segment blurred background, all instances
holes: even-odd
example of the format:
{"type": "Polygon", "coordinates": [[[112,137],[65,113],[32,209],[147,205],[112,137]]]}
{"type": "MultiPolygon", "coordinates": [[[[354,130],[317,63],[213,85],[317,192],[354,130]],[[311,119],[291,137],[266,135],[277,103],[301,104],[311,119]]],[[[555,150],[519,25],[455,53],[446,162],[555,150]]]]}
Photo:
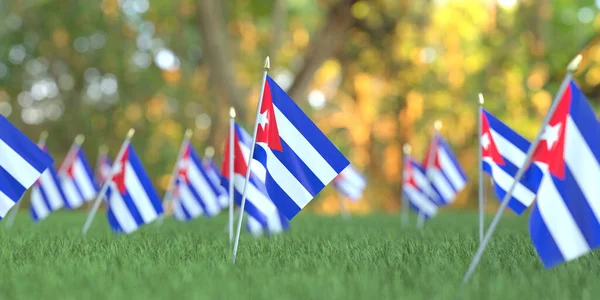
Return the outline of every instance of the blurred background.
{"type": "MultiPolygon", "coordinates": [[[[600,26],[600,1],[566,0],[287,0],[258,1],[184,0],[113,0],[91,1],[65,0],[0,0],[0,112],[35,141],[44,129],[50,132],[48,147],[58,166],[78,132],[86,135],[84,149],[93,164],[100,144],[107,144],[114,157],[129,127],[137,128],[133,142],[161,195],[165,191],[184,129],[194,128],[193,143],[202,154],[206,146],[214,146],[219,165],[227,133],[229,105],[237,108],[240,124],[252,129],[265,56],[271,56],[271,75],[370,180],[363,200],[350,206],[353,212],[398,211],[400,203],[402,144],[411,143],[415,157],[422,160],[436,119],[443,120],[442,133],[449,142],[472,181],[453,206],[454,210],[476,208],[477,148],[477,93],[482,92],[486,98],[485,107],[529,139],[535,135],[571,59],[580,52],[585,58],[575,78],[595,106],[600,92],[600,41],[594,34],[600,26]]],[[[308,209],[324,213],[338,213],[340,204],[333,188],[328,187],[308,209]]]]}

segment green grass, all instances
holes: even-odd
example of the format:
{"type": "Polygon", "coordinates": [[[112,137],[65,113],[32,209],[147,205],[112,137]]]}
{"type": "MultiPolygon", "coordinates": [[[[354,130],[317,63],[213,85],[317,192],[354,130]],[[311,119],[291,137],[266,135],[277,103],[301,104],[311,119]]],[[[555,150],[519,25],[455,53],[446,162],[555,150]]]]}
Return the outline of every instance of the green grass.
{"type": "Polygon", "coordinates": [[[33,224],[24,211],[9,231],[0,222],[0,299],[250,299],[570,299],[597,299],[600,292],[600,259],[595,253],[551,270],[545,270],[536,255],[528,237],[526,217],[505,216],[470,283],[457,295],[463,274],[475,251],[478,242],[475,213],[446,213],[428,222],[422,232],[412,227],[403,230],[399,216],[379,214],[345,220],[340,218],[302,215],[293,220],[291,232],[277,237],[254,239],[244,232],[241,239],[237,264],[232,266],[223,216],[213,220],[197,220],[190,223],[179,223],[168,219],[160,229],[152,224],[129,236],[116,236],[109,231],[103,215],[99,215],[86,238],[80,243],[77,238],[85,217],[83,213],[59,212],[39,224],[33,224]]]}

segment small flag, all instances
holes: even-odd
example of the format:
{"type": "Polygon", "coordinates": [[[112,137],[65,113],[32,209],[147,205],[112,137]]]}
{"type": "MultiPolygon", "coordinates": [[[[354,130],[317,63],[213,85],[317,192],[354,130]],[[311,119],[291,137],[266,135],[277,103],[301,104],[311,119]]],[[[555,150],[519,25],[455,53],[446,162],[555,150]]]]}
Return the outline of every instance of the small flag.
{"type": "Polygon", "coordinates": [[[75,146],[74,150],[69,152],[62,165],[60,166],[58,174],[61,181],[61,185],[65,193],[69,208],[74,209],[80,207],[84,202],[93,200],[96,196],[98,189],[97,183],[95,181],[91,167],[81,147],[75,146]]]}
{"type": "Polygon", "coordinates": [[[96,180],[98,184],[98,185],[102,185],[109,178],[112,164],[110,158],[107,153],[104,153],[99,155],[97,163],[97,169],[96,180]]]}
{"type": "Polygon", "coordinates": [[[363,191],[366,185],[366,180],[363,175],[358,172],[352,165],[348,165],[333,181],[333,183],[337,190],[344,195],[352,200],[357,201],[362,197],[363,191]]]}
{"type": "Polygon", "coordinates": [[[450,147],[442,137],[436,133],[433,138],[423,164],[425,168],[427,177],[431,182],[438,195],[435,200],[441,205],[447,205],[453,202],[457,194],[466,186],[467,178],[465,173],[458,162],[456,158],[453,154],[450,147]]]}
{"type": "Polygon", "coordinates": [[[219,193],[225,196],[219,197],[220,204],[222,209],[229,208],[228,192],[226,188],[221,185],[221,176],[220,172],[212,159],[206,159],[203,163],[204,169],[212,183],[219,189],[219,193]]]}
{"type": "MultiPolygon", "coordinates": [[[[38,222],[46,218],[50,213],[60,209],[66,205],[66,197],[60,185],[57,173],[53,166],[49,166],[42,174],[38,181],[32,187],[30,203],[30,214],[34,222],[38,222]]],[[[47,153],[46,145],[40,145],[41,150],[47,153]]]]}
{"type": "Polygon", "coordinates": [[[410,157],[406,155],[405,160],[403,174],[403,184],[402,188],[403,194],[409,201],[411,208],[418,213],[421,213],[428,219],[437,214],[438,207],[437,204],[433,198],[435,194],[434,189],[425,174],[425,170],[415,161],[410,157]]]}
{"type": "Polygon", "coordinates": [[[226,199],[227,195],[220,192],[217,185],[214,185],[210,178],[205,171],[201,160],[188,141],[183,146],[182,156],[178,158],[176,175],[175,194],[173,198],[174,210],[174,217],[181,221],[185,221],[193,219],[201,215],[209,217],[216,216],[221,210],[222,197],[226,199]]]}
{"type": "Polygon", "coordinates": [[[26,190],[32,186],[40,177],[45,170],[51,166],[53,161],[51,157],[37,146],[7,120],[4,116],[0,115],[0,219],[5,217],[8,212],[22,196],[26,190]]]}
{"type": "Polygon", "coordinates": [[[546,268],[551,268],[561,263],[573,260],[600,246],[600,185],[597,181],[600,177],[600,141],[598,137],[600,126],[592,109],[586,98],[572,80],[567,86],[554,113],[543,131],[540,142],[534,152],[533,161],[541,166],[545,173],[537,193],[537,199],[530,216],[530,233],[534,247],[546,268]]]}
{"type": "Polygon", "coordinates": [[[265,170],[258,173],[265,185],[269,195],[281,212],[290,220],[302,209],[330,182],[349,165],[348,161],[335,146],[281,88],[277,85],[273,79],[267,76],[264,87],[264,92],[257,122],[256,146],[254,150],[254,159],[259,162],[265,170]]]}
{"type": "Polygon", "coordinates": [[[119,232],[130,233],[136,230],[143,225],[150,223],[158,218],[163,212],[160,198],[154,188],[150,179],[136,153],[130,144],[125,150],[120,160],[115,162],[115,172],[107,190],[108,208],[107,215],[109,223],[114,232],[119,232]]]}
{"type": "MultiPolygon", "coordinates": [[[[252,171],[247,189],[247,197],[245,207],[245,212],[249,215],[249,219],[253,219],[252,222],[256,221],[271,234],[280,233],[289,227],[288,221],[278,210],[276,206],[269,197],[263,182],[257,176],[256,172],[261,170],[259,162],[254,161],[252,165],[252,171]]],[[[224,154],[224,158],[222,170],[222,186],[228,186],[230,178],[234,177],[234,201],[241,206],[241,199],[244,188],[245,178],[248,167],[248,161],[251,144],[251,137],[243,128],[235,123],[234,136],[234,174],[230,177],[229,170],[229,141],[226,142],[224,154]]],[[[252,233],[258,225],[254,224],[250,224],[248,228],[252,233]]]]}
{"type": "MultiPolygon", "coordinates": [[[[481,141],[480,142],[482,149],[483,170],[491,176],[495,192],[499,200],[502,200],[506,194],[506,190],[510,188],[519,169],[525,162],[527,152],[530,146],[529,142],[495,117],[488,112],[483,110],[481,117],[482,131],[481,141]]],[[[516,186],[511,196],[508,206],[516,213],[520,215],[528,207],[533,203],[543,174],[541,169],[536,165],[532,165],[530,170],[527,173],[516,186]]]]}

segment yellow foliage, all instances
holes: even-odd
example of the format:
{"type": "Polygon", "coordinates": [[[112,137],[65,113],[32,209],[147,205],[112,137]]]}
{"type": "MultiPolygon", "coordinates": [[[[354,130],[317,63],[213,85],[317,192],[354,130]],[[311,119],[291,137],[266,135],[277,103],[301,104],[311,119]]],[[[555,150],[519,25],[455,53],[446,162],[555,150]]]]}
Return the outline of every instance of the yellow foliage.
{"type": "Polygon", "coordinates": [[[58,28],[54,30],[52,35],[54,43],[57,47],[58,48],[63,48],[69,45],[70,41],[68,32],[63,28],[58,27],[60,28],[58,28]]]}
{"type": "Polygon", "coordinates": [[[334,80],[336,77],[340,76],[341,66],[338,61],[334,59],[330,59],[325,62],[316,72],[314,78],[314,82],[318,87],[328,81],[334,80]]]}
{"type": "Polygon", "coordinates": [[[532,98],[532,102],[540,115],[545,115],[549,108],[552,101],[552,96],[548,91],[544,90],[540,90],[534,94],[532,98]]]}
{"type": "Polygon", "coordinates": [[[600,66],[597,65],[593,67],[586,73],[585,80],[588,85],[594,86],[599,84],[600,82],[600,66]]]}
{"type": "Polygon", "coordinates": [[[141,117],[142,116],[142,112],[140,106],[136,103],[130,103],[126,108],[125,112],[125,116],[127,120],[133,123],[137,122],[141,117]]]}
{"type": "Polygon", "coordinates": [[[384,152],[382,166],[383,164],[383,171],[385,175],[387,180],[390,182],[398,181],[400,178],[401,170],[400,170],[402,155],[401,156],[402,150],[400,145],[395,144],[390,144],[386,147],[384,152]]]}
{"type": "Polygon", "coordinates": [[[295,30],[294,31],[292,37],[295,46],[299,48],[303,48],[307,46],[309,42],[309,37],[310,39],[308,32],[303,28],[299,28],[295,30]]]}
{"type": "Polygon", "coordinates": [[[369,3],[368,5],[367,1],[361,0],[352,5],[351,10],[352,14],[355,18],[360,19],[366,18],[369,14],[370,10],[369,3]]]}
{"type": "Polygon", "coordinates": [[[157,93],[153,98],[148,101],[146,111],[146,118],[151,122],[155,122],[160,120],[163,116],[167,108],[167,100],[166,96],[162,93],[157,93]]]}

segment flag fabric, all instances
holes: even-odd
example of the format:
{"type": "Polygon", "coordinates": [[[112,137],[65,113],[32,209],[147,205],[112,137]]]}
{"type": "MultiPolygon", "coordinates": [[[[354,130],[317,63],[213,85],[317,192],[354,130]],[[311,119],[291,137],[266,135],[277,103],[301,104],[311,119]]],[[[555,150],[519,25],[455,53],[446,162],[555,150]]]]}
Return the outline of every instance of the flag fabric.
{"type": "MultiPolygon", "coordinates": [[[[506,192],[514,182],[514,178],[519,169],[525,162],[527,152],[530,146],[529,142],[495,117],[487,111],[483,110],[481,115],[482,133],[480,140],[482,151],[483,170],[491,176],[494,189],[496,195],[500,201],[504,198],[506,192]]],[[[530,165],[531,168],[516,186],[509,201],[508,207],[516,213],[520,215],[533,203],[543,174],[541,169],[536,165],[530,165]]]]}
{"type": "MultiPolygon", "coordinates": [[[[252,172],[248,182],[246,202],[244,209],[248,216],[249,221],[246,227],[253,235],[261,235],[255,233],[259,232],[258,227],[262,227],[262,229],[270,234],[277,234],[289,228],[289,222],[281,213],[268,194],[264,182],[256,175],[256,170],[261,170],[260,165],[257,161],[253,161],[251,168],[252,172]]],[[[242,195],[244,188],[245,178],[248,167],[248,163],[252,138],[241,126],[235,124],[234,133],[234,174],[229,175],[229,138],[227,141],[225,147],[223,164],[221,173],[223,174],[222,181],[222,186],[228,187],[230,180],[234,179],[234,202],[239,206],[241,205],[242,195]]]]}
{"type": "Polygon", "coordinates": [[[453,202],[456,196],[466,185],[468,179],[464,171],[458,162],[451,149],[444,139],[440,135],[436,133],[433,138],[424,160],[423,165],[425,168],[427,177],[431,182],[437,194],[435,201],[441,205],[447,205],[453,202]]]}
{"type": "MultiPolygon", "coordinates": [[[[41,176],[32,187],[30,202],[30,214],[34,222],[38,222],[46,218],[51,213],[64,207],[66,203],[66,197],[62,188],[56,171],[52,165],[43,172],[41,176]]],[[[42,144],[39,148],[47,154],[46,146],[42,144]]]]}
{"type": "Polygon", "coordinates": [[[541,166],[545,173],[537,193],[537,199],[530,216],[529,229],[534,247],[545,267],[550,268],[564,262],[573,260],[600,246],[600,185],[597,180],[600,176],[600,141],[598,137],[600,126],[592,109],[586,98],[572,80],[567,86],[559,101],[558,105],[547,126],[543,130],[540,142],[534,152],[533,161],[541,166]]]}
{"type": "Polygon", "coordinates": [[[107,218],[111,229],[116,232],[122,232],[127,234],[133,232],[143,225],[150,223],[158,218],[163,212],[160,198],[154,188],[150,179],[132,146],[128,145],[125,149],[121,158],[115,162],[115,172],[111,181],[106,195],[108,202],[107,218]]]}
{"type": "Polygon", "coordinates": [[[68,207],[72,209],[78,208],[86,202],[94,199],[98,191],[98,187],[89,163],[81,147],[77,146],[74,150],[69,152],[59,169],[58,175],[61,182],[61,185],[66,196],[68,207]]]}
{"type": "Polygon", "coordinates": [[[290,220],[302,209],[330,182],[349,165],[348,161],[335,146],[281,88],[277,85],[273,79],[267,76],[264,87],[264,92],[257,122],[256,146],[254,150],[254,157],[260,164],[262,169],[256,173],[264,183],[269,195],[281,212],[290,220]]]}
{"type": "Polygon", "coordinates": [[[7,120],[4,116],[0,115],[0,219],[5,217],[8,212],[22,196],[26,190],[32,186],[40,177],[44,171],[52,165],[53,161],[51,157],[37,146],[7,120]]]}
{"type": "Polygon", "coordinates": [[[205,159],[203,162],[203,167],[206,173],[211,181],[217,188],[222,196],[223,197],[219,197],[220,205],[222,209],[228,208],[229,206],[228,190],[221,185],[221,176],[220,172],[212,159],[205,159]]]}
{"type": "Polygon", "coordinates": [[[334,185],[339,192],[352,200],[357,201],[362,197],[363,191],[366,185],[366,181],[365,177],[356,170],[352,165],[348,165],[333,181],[334,185]]]}
{"type": "Polygon", "coordinates": [[[403,184],[402,188],[403,196],[409,200],[410,207],[418,213],[422,213],[427,220],[437,214],[438,206],[435,200],[436,192],[426,176],[424,168],[418,164],[415,160],[408,156],[405,157],[403,176],[403,184]]]}
{"type": "Polygon", "coordinates": [[[174,216],[177,220],[184,221],[188,221],[203,215],[210,217],[217,215],[222,209],[221,205],[222,199],[227,197],[227,194],[222,194],[217,185],[214,184],[204,169],[202,161],[189,142],[186,142],[183,146],[182,156],[178,158],[176,166],[177,170],[176,175],[176,183],[174,187],[177,191],[172,198],[174,206],[174,216]]]}
{"type": "Polygon", "coordinates": [[[97,163],[96,177],[96,181],[98,184],[98,186],[101,186],[110,176],[111,169],[112,163],[108,154],[104,153],[99,155],[97,163]]]}

